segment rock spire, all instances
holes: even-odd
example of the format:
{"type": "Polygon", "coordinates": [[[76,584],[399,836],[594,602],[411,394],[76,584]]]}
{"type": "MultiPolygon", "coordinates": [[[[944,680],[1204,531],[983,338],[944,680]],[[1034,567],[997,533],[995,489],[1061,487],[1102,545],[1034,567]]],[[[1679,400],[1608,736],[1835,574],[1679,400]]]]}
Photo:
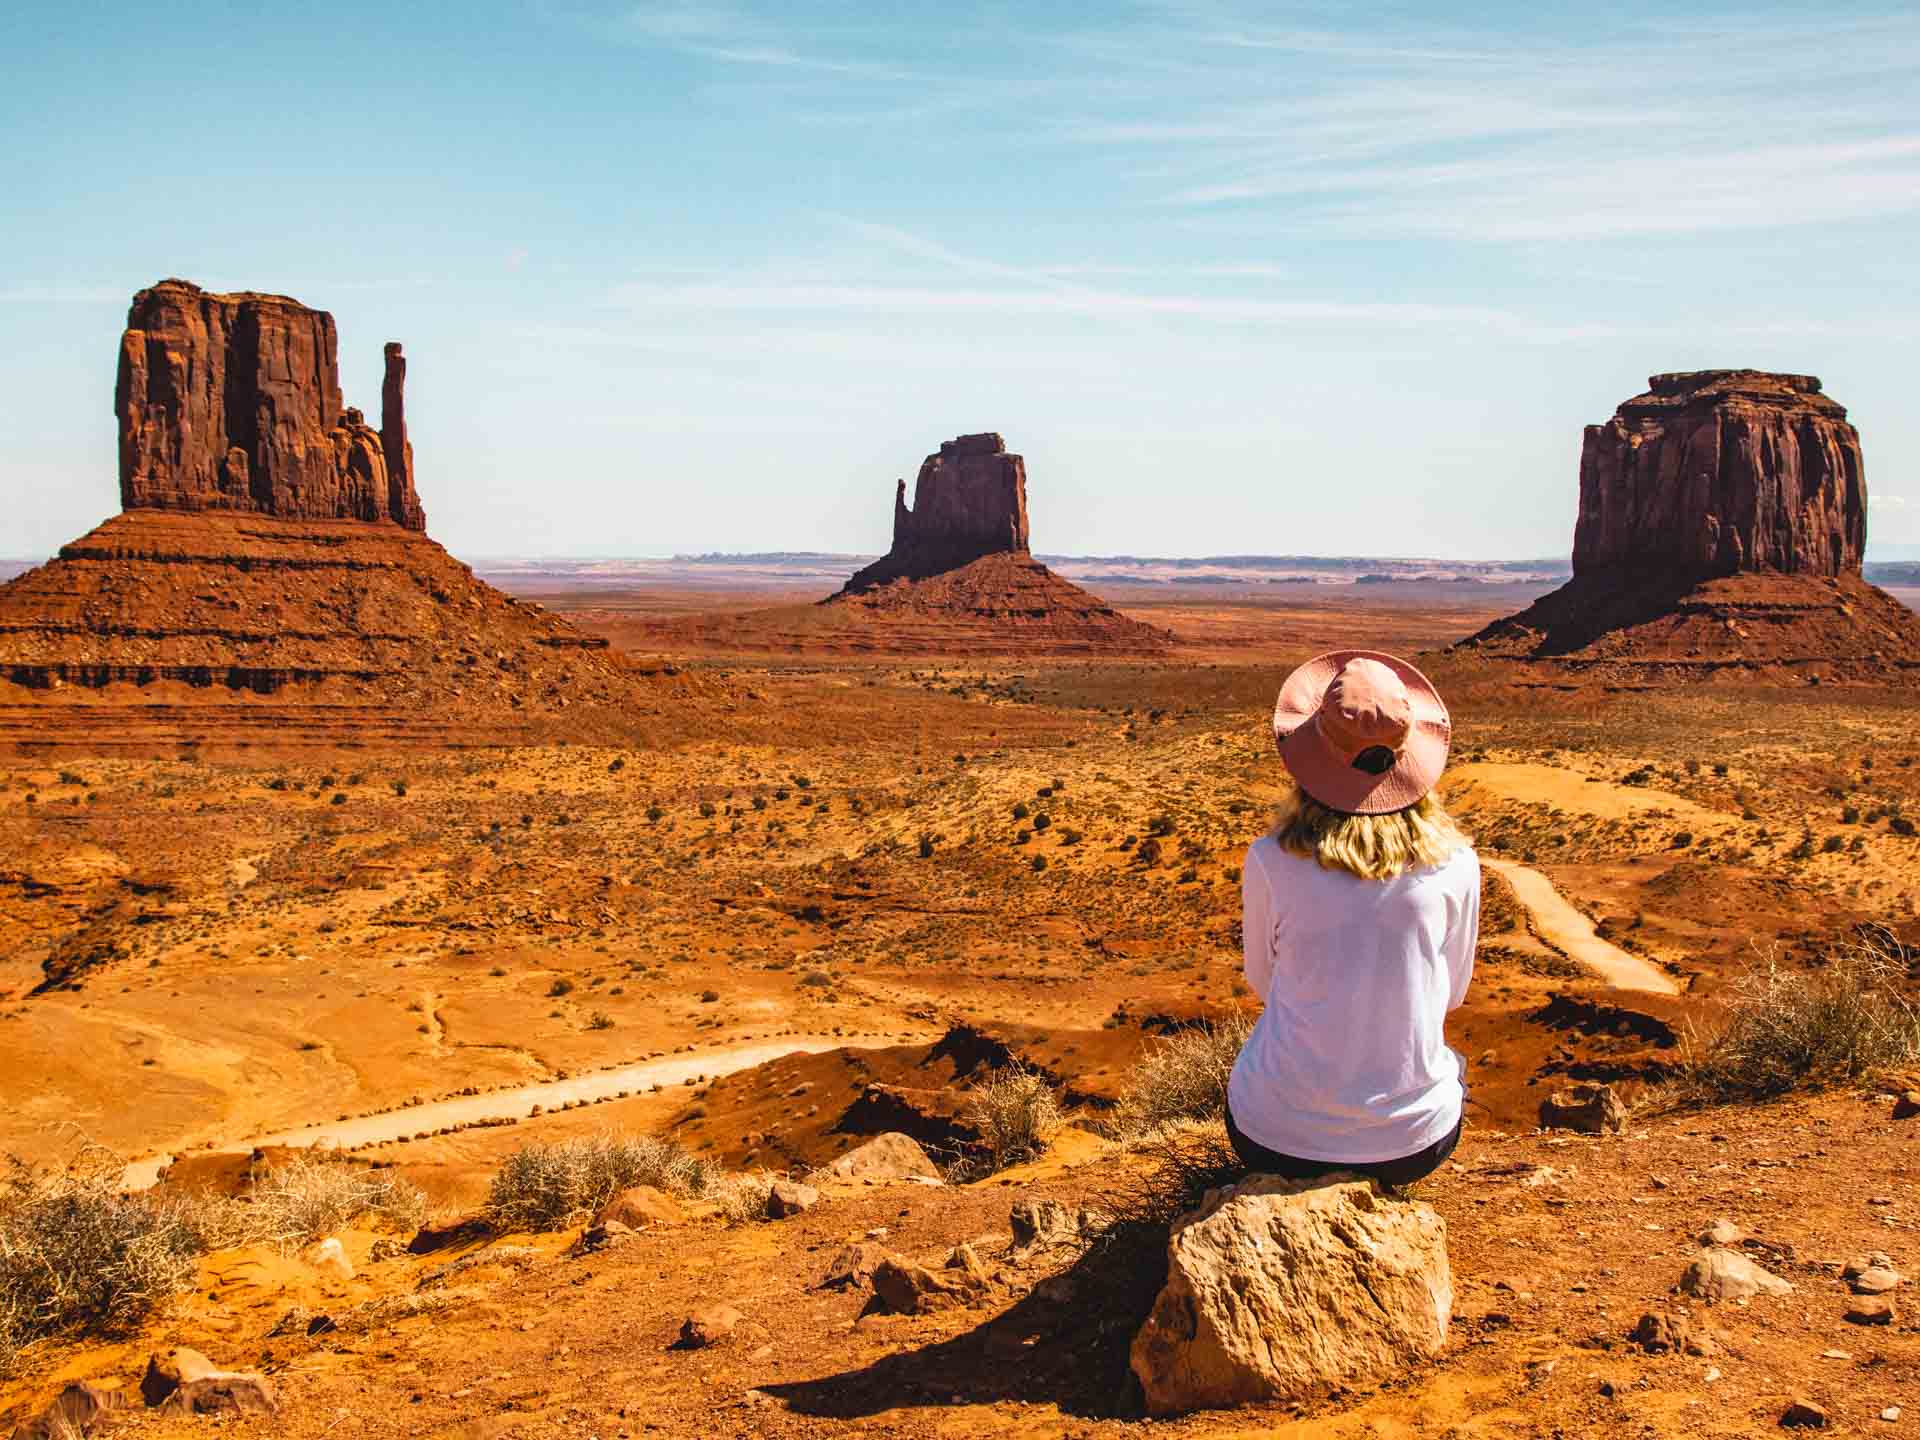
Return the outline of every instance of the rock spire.
{"type": "Polygon", "coordinates": [[[249,292],[220,295],[172,278],[135,295],[121,343],[115,401],[122,508],[245,512],[291,519],[386,521],[417,531],[426,527],[406,447],[402,397],[405,365],[397,344],[388,348],[382,431],[374,431],[360,411],[343,405],[339,382],[334,318],[284,296],[249,292]]]}
{"type": "Polygon", "coordinates": [[[892,546],[887,556],[853,577],[850,590],[896,578],[923,579],[958,568],[986,555],[1003,553],[1024,556],[1030,551],[1024,458],[1008,452],[999,433],[964,435],[945,442],[922,462],[915,483],[912,509],[907,507],[905,479],[896,482],[892,546]]]}

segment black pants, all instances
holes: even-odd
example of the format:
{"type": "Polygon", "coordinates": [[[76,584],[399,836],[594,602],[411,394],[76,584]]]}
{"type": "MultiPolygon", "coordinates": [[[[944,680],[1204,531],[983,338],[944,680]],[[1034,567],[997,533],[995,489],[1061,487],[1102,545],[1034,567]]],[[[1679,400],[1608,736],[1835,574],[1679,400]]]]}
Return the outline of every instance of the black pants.
{"type": "Polygon", "coordinates": [[[1354,1173],[1393,1187],[1404,1187],[1431,1174],[1452,1155],[1460,1139],[1463,1120],[1439,1141],[1411,1155],[1383,1162],[1357,1163],[1306,1159],[1279,1154],[1248,1138],[1236,1125],[1229,1107],[1225,1126],[1234,1151],[1251,1172],[1275,1175],[1288,1180],[1308,1180],[1338,1172],[1354,1173]]]}

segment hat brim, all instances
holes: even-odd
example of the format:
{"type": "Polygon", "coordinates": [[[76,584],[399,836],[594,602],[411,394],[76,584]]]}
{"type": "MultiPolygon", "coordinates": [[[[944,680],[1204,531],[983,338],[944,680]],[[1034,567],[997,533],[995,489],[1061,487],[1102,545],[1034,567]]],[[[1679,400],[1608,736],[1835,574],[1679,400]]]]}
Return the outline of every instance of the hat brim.
{"type": "Polygon", "coordinates": [[[1392,655],[1368,650],[1333,651],[1307,661],[1290,674],[1279,692],[1272,723],[1279,752],[1290,773],[1311,798],[1332,809],[1351,814],[1383,814],[1407,808],[1430,792],[1445,770],[1451,739],[1450,715],[1432,683],[1417,669],[1392,655]],[[1410,731],[1394,765],[1378,776],[1356,769],[1330,746],[1314,721],[1328,688],[1344,666],[1356,659],[1370,659],[1390,667],[1406,686],[1412,710],[1410,731]]]}

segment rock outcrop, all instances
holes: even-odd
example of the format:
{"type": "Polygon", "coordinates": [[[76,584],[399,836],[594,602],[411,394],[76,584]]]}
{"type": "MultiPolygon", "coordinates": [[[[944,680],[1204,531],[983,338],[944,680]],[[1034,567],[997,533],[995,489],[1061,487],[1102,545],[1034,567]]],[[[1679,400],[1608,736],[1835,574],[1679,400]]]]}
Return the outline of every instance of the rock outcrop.
{"type": "Polygon", "coordinates": [[[120,348],[116,393],[123,511],[0,588],[0,745],[68,744],[149,753],[183,744],[489,743],[550,729],[563,709],[568,732],[615,735],[701,688],[639,671],[608,653],[607,642],[488,586],[425,535],[404,408],[405,359],[398,343],[387,345],[381,431],[340,402],[333,318],[285,297],[261,294],[216,295],[172,279],[137,294],[120,348]]]}
{"type": "Polygon", "coordinates": [[[337,338],[333,317],[284,296],[249,292],[219,295],[171,278],[135,295],[121,342],[116,399],[122,508],[237,511],[293,519],[388,521],[413,530],[425,530],[424,514],[414,487],[403,410],[404,361],[398,344],[388,344],[381,430],[375,432],[358,409],[344,406],[338,381],[337,338]]]}
{"type": "Polygon", "coordinates": [[[858,593],[897,578],[923,579],[962,567],[990,553],[1026,556],[1030,550],[1024,457],[1007,453],[1001,435],[992,432],[962,436],[944,443],[923,461],[915,483],[913,508],[907,508],[904,478],[896,486],[892,545],[888,555],[854,575],[843,593],[858,593]]]}
{"type": "Polygon", "coordinates": [[[896,483],[892,547],[886,556],[861,570],[823,604],[867,633],[841,634],[822,624],[814,643],[830,648],[973,653],[1150,653],[1166,649],[1171,635],[1128,618],[1086,591],[1058,577],[1031,555],[1024,459],[1007,452],[1001,435],[987,432],[946,441],[919,468],[912,508],[907,507],[905,480],[896,483]]]}
{"type": "Polygon", "coordinates": [[[1844,408],[1823,393],[1818,377],[1729,369],[1651,376],[1648,392],[1623,403],[1610,422],[1586,428],[1580,467],[1580,505],[1572,560],[1575,576],[1612,569],[1701,579],[1750,571],[1829,576],[1860,572],[1865,543],[1866,493],[1860,442],[1844,408]]]}
{"type": "Polygon", "coordinates": [[[1646,675],[1797,674],[1811,679],[1880,680],[1920,676],[1920,618],[1860,576],[1866,540],[1867,488],[1859,434],[1814,376],[1744,369],[1653,375],[1647,392],[1623,403],[1608,423],[1587,427],[1582,448],[1572,581],[1525,610],[1488,627],[1463,645],[1489,658],[1535,662],[1625,679],[1646,675]]]}
{"type": "Polygon", "coordinates": [[[1168,1245],[1168,1280],[1132,1346],[1131,1363],[1151,1415],[1307,1398],[1326,1390],[1377,1382],[1437,1354],[1445,1343],[1454,1294],[1443,1220],[1426,1204],[1387,1200],[1371,1182],[1352,1178],[1297,1182],[1255,1175],[1236,1187],[1210,1193],[1200,1208],[1175,1223],[1168,1245]]]}

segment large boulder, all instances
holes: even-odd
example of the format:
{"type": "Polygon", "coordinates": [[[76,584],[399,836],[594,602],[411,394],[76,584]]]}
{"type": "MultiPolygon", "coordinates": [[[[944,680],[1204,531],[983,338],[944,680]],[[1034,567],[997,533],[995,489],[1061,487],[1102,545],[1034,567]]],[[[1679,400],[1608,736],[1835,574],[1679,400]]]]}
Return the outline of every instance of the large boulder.
{"type": "Polygon", "coordinates": [[[1339,1176],[1303,1183],[1256,1175],[1238,1186],[1210,1193],[1200,1208],[1176,1221],[1168,1244],[1168,1280],[1132,1346],[1131,1363],[1152,1415],[1302,1398],[1320,1391],[1378,1381],[1439,1353],[1446,1339],[1454,1296],[1443,1220],[1427,1205],[1387,1199],[1371,1181],[1339,1176]]]}
{"type": "Polygon", "coordinates": [[[686,1212],[676,1199],[665,1191],[650,1185],[636,1185],[617,1193],[600,1210],[595,1218],[598,1224],[617,1223],[634,1232],[656,1227],[669,1227],[686,1222],[686,1212]]]}

